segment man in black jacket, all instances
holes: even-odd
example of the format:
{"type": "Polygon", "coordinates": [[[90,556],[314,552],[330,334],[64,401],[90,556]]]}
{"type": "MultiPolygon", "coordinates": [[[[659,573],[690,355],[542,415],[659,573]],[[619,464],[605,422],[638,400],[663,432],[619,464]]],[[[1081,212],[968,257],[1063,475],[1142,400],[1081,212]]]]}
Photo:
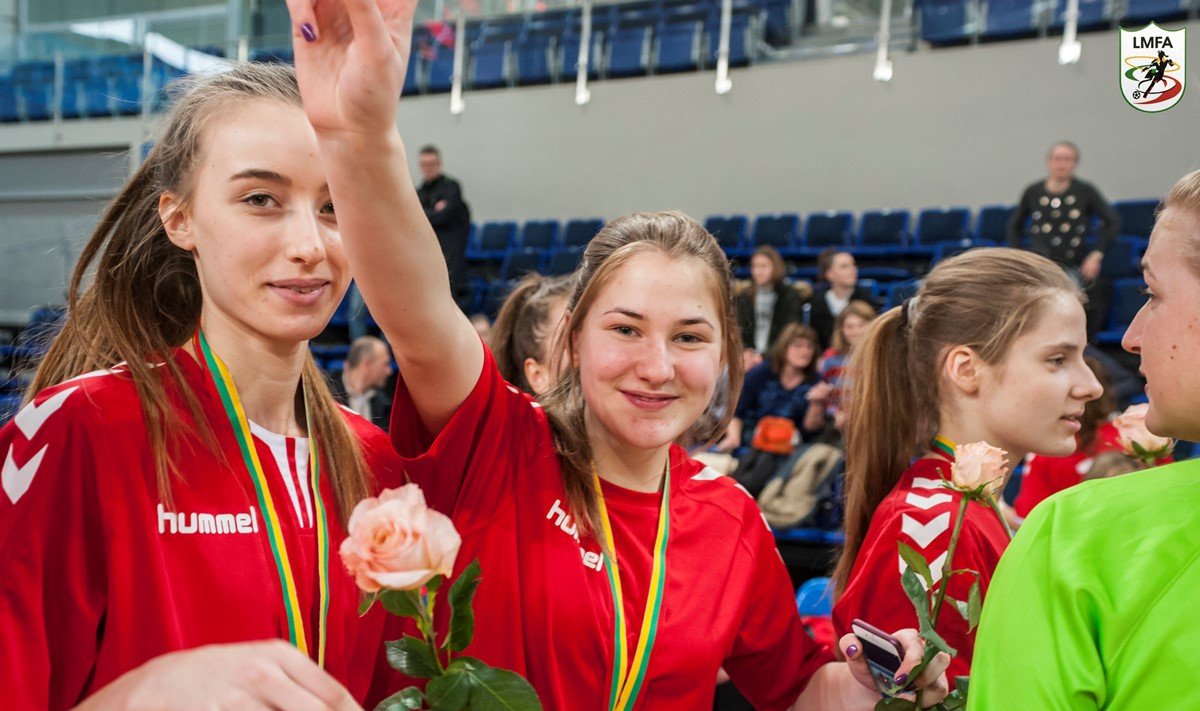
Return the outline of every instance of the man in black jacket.
{"type": "Polygon", "coordinates": [[[865,301],[878,311],[880,305],[870,291],[858,285],[858,273],[855,258],[848,252],[831,247],[823,251],[817,259],[818,277],[824,286],[815,290],[810,302],[809,325],[817,332],[821,350],[826,349],[831,345],[836,319],[851,301],[865,301]]]}
{"type": "Polygon", "coordinates": [[[1117,238],[1120,228],[1120,217],[1093,185],[1074,177],[1080,150],[1071,142],[1061,141],[1052,146],[1047,155],[1047,177],[1032,184],[1025,190],[1008,226],[1007,242],[1010,247],[1020,247],[1026,221],[1030,222],[1029,228],[1030,250],[1061,265],[1088,293],[1088,331],[1089,337],[1102,328],[1111,299],[1111,282],[1100,277],[1104,254],[1117,238]],[[1091,250],[1085,249],[1085,243],[1093,217],[1100,221],[1098,242],[1091,250]]]}
{"type": "Polygon", "coordinates": [[[442,174],[440,154],[436,146],[428,145],[421,149],[417,160],[424,180],[418,190],[418,196],[427,216],[437,235],[448,269],[451,289],[456,301],[465,310],[468,293],[466,250],[470,226],[470,211],[462,196],[461,188],[458,182],[442,174]]]}
{"type": "Polygon", "coordinates": [[[341,373],[333,372],[326,378],[334,398],[339,402],[384,430],[388,428],[392,403],[390,395],[391,390],[386,387],[392,372],[391,351],[383,341],[372,336],[363,336],[352,342],[345,361],[344,369],[341,373]]]}

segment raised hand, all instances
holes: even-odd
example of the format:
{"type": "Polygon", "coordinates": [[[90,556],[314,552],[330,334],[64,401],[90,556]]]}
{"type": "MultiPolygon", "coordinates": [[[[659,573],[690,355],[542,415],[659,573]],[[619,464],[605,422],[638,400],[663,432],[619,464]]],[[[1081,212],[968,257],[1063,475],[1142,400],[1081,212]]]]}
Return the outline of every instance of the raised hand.
{"type": "Polygon", "coordinates": [[[412,44],[413,20],[418,0],[286,0],[291,18],[295,63],[305,110],[312,125],[318,133],[378,134],[394,127],[396,108],[402,89],[412,44]]]}

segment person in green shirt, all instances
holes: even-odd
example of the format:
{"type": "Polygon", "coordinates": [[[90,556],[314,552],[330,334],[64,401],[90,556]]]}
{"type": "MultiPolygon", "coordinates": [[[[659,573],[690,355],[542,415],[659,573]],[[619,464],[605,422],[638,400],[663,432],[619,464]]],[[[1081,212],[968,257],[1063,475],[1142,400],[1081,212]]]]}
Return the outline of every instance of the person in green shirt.
{"type": "MultiPolygon", "coordinates": [[[[1200,460],[1190,460],[1113,479],[1093,481],[1058,494],[1037,506],[1000,562],[987,599],[976,644],[968,707],[970,711],[1133,709],[1200,709],[1200,655],[1197,651],[1200,617],[1195,610],[1200,583],[1200,460]]],[[[1200,439],[1200,371],[1194,364],[1200,353],[1200,174],[1200,170],[1183,177],[1167,195],[1143,260],[1148,299],[1123,338],[1123,348],[1140,356],[1149,402],[1146,424],[1153,433],[1192,441],[1200,439]]]]}

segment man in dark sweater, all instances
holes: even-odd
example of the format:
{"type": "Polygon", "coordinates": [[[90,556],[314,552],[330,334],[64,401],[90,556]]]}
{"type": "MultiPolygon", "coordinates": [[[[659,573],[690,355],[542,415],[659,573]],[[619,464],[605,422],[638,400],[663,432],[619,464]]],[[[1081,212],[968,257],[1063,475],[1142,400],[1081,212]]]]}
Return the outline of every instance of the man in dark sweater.
{"type": "Polygon", "coordinates": [[[1051,146],[1047,156],[1048,177],[1031,185],[1025,190],[1008,226],[1007,239],[1009,247],[1021,247],[1026,220],[1030,220],[1029,235],[1031,250],[1059,264],[1083,286],[1089,295],[1088,330],[1090,336],[1103,327],[1111,297],[1111,283],[1101,277],[1101,268],[1104,255],[1120,233],[1120,218],[1096,188],[1090,183],[1077,179],[1074,174],[1079,158],[1078,148],[1070,142],[1062,141],[1051,146]],[[1100,220],[1099,236],[1095,247],[1089,251],[1085,245],[1093,218],[1100,220]]]}
{"type": "Polygon", "coordinates": [[[418,196],[427,216],[437,235],[448,269],[452,293],[460,308],[465,308],[468,295],[466,249],[470,226],[470,211],[462,196],[461,188],[458,182],[442,174],[440,154],[436,147],[428,144],[419,151],[418,162],[424,180],[418,190],[418,196]]]}

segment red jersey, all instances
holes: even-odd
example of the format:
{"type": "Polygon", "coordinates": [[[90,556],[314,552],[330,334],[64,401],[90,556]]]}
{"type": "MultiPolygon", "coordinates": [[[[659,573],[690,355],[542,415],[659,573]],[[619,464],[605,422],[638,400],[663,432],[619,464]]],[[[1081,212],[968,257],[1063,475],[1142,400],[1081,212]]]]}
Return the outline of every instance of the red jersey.
{"type": "Polygon", "coordinates": [[[1109,451],[1120,451],[1119,432],[1110,421],[1100,426],[1091,446],[1086,451],[1078,451],[1066,457],[1051,457],[1032,455],[1028,459],[1024,475],[1020,483],[1020,490],[1012,508],[1024,519],[1037,504],[1054,494],[1083,482],[1083,477],[1090,469],[1094,458],[1099,454],[1109,451]]]}
{"type": "MultiPolygon", "coordinates": [[[[486,353],[483,371],[473,391],[438,435],[427,434],[402,380],[398,385],[390,433],[400,454],[416,458],[405,463],[410,477],[422,486],[431,505],[450,515],[464,539],[457,568],[479,557],[483,578],[475,600],[476,636],[466,652],[494,666],[515,670],[530,680],[548,710],[607,709],[613,665],[614,604],[597,541],[580,535],[570,514],[547,418],[537,403],[502,380],[490,353],[486,353]]],[[[755,502],[730,479],[688,458],[682,448],[672,447],[665,585],[660,621],[637,709],[711,709],[719,667],[759,709],[789,708],[818,667],[834,658],[829,650],[811,641],[802,628],[786,570],[755,502]]],[[[602,482],[626,601],[628,649],[635,648],[648,591],[661,494],[637,492],[602,482]]]]}
{"type": "MultiPolygon", "coordinates": [[[[138,665],[165,653],[216,643],[289,638],[278,576],[253,485],[212,381],[192,358],[181,351],[176,357],[219,441],[219,456],[191,434],[173,451],[182,476],[172,488],[173,504],[168,508],[159,497],[153,458],[134,383],[121,369],[87,374],[43,391],[0,431],[3,489],[0,499],[0,660],[0,687],[5,709],[66,709],[138,665]]],[[[373,702],[400,687],[383,659],[385,613],[377,609],[363,619],[356,614],[360,595],[352,578],[343,570],[335,548],[346,537],[329,480],[323,477],[320,494],[329,513],[330,557],[326,669],[361,701],[373,702]]],[[[254,441],[278,512],[297,587],[308,640],[314,640],[318,587],[315,519],[306,439],[288,438],[254,427],[254,441]]],[[[402,484],[402,466],[383,432],[349,412],[344,416],[361,443],[367,461],[381,486],[402,484]]],[[[191,421],[175,388],[167,386],[183,423],[191,421]]]]}
{"type": "MultiPolygon", "coordinates": [[[[901,573],[908,568],[900,557],[897,543],[902,541],[913,548],[928,561],[935,581],[940,581],[961,495],[942,486],[942,470],[948,476],[950,464],[942,460],[919,459],[905,472],[896,486],[876,509],[845,589],[833,608],[834,626],[839,636],[848,633],[852,620],[859,618],[883,630],[919,627],[916,613],[900,582],[901,573]]],[[[985,595],[996,566],[1009,541],[1008,535],[994,510],[973,500],[968,506],[953,561],[954,570],[969,569],[979,572],[981,592],[985,595]]],[[[969,675],[975,635],[960,614],[948,603],[943,605],[937,625],[939,633],[958,653],[947,672],[952,687],[955,676],[969,675]]],[[[965,573],[952,577],[947,595],[966,602],[973,578],[965,573]]]]}

